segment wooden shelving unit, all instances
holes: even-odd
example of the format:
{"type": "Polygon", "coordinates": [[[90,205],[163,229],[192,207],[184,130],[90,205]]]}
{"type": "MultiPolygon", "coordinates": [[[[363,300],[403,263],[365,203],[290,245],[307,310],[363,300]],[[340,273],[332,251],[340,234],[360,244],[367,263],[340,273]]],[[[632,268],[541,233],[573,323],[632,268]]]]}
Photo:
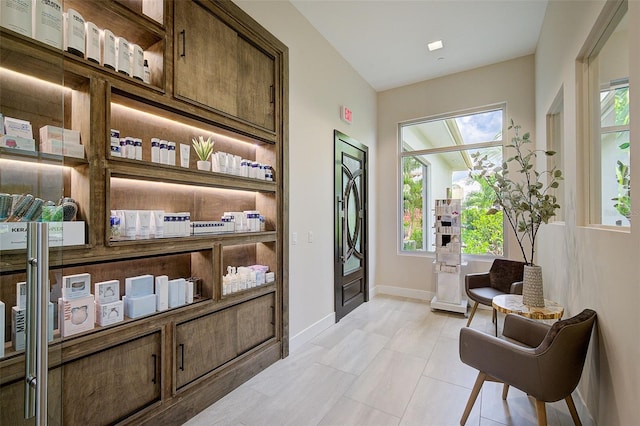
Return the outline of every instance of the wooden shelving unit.
{"type": "MultiPolygon", "coordinates": [[[[103,0],[99,1],[65,0],[64,7],[76,9],[86,20],[140,45],[148,56],[152,83],[148,84],[0,27],[0,114],[30,121],[35,133],[46,124],[80,131],[86,159],[0,148],[0,193],[33,192],[52,201],[69,195],[79,204],[78,219],[86,222],[85,244],[50,250],[50,279],[53,292],[62,275],[90,272],[93,282],[116,279],[121,281],[121,295],[125,294],[124,278],[144,274],[167,275],[171,278],[196,276],[202,280],[202,293],[192,304],[65,337],[56,334],[49,347],[50,387],[55,394],[48,409],[67,424],[177,424],[186,420],[276,360],[288,355],[288,175],[287,171],[288,83],[288,49],[230,1],[204,0],[103,0]],[[193,220],[218,220],[224,211],[259,210],[265,217],[266,231],[120,241],[110,239],[109,222],[111,209],[190,211],[193,220]],[[188,145],[194,136],[214,134],[215,149],[274,166],[274,182],[197,170],[193,150],[188,167],[164,165],[150,162],[150,141],[153,136],[188,145]],[[229,65],[216,56],[206,58],[206,66],[189,68],[189,85],[182,84],[186,76],[181,54],[183,26],[207,26],[212,18],[229,37],[224,45],[211,32],[184,40],[191,56],[214,44],[236,60],[236,78],[243,91],[227,91],[229,107],[201,101],[198,91],[206,90],[215,95],[226,89],[211,84],[209,69],[229,65]],[[266,264],[275,274],[276,282],[222,296],[222,277],[228,265],[266,264]],[[110,156],[110,129],[143,139],[143,161],[110,156]],[[254,90],[257,96],[247,96],[246,90],[254,90]],[[132,397],[122,398],[123,388],[132,397]],[[199,12],[185,15],[185,9],[199,12]]],[[[22,424],[24,353],[10,348],[11,307],[16,304],[15,283],[26,279],[24,250],[0,250],[0,298],[5,304],[5,356],[0,359],[0,424],[22,424]]],[[[196,63],[203,58],[189,57],[196,63]]]]}

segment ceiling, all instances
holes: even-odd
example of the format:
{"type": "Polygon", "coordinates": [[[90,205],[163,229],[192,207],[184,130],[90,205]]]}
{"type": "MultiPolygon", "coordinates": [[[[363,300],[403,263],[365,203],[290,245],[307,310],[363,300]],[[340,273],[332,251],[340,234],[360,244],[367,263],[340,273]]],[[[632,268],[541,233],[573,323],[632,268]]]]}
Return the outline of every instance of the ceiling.
{"type": "Polygon", "coordinates": [[[519,57],[534,53],[546,9],[547,0],[305,0],[290,0],[293,5],[333,46],[376,91],[381,91],[519,57]],[[443,40],[444,48],[430,53],[426,45],[436,40],[443,40]]]}

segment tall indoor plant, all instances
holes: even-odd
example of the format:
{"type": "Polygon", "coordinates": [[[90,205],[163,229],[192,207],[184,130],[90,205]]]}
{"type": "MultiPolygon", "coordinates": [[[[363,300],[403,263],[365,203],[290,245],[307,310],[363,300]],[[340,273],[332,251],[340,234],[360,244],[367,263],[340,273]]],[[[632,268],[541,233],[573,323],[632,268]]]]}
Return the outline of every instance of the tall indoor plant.
{"type": "Polygon", "coordinates": [[[535,167],[538,155],[553,156],[556,152],[532,149],[528,145],[533,143],[528,132],[520,136],[521,125],[516,125],[512,119],[508,130],[514,130],[513,142],[505,147],[514,154],[501,164],[495,164],[485,155],[478,153],[473,154],[474,166],[470,174],[474,179],[482,179],[491,186],[496,196],[494,208],[490,209],[488,213],[494,213],[501,209],[515,235],[525,262],[523,294],[523,303],[533,306],[544,306],[541,268],[534,264],[535,245],[537,234],[542,223],[548,223],[549,219],[555,215],[555,211],[560,208],[553,190],[559,187],[559,181],[563,179],[561,170],[555,167],[549,170],[537,171],[535,167]]]}

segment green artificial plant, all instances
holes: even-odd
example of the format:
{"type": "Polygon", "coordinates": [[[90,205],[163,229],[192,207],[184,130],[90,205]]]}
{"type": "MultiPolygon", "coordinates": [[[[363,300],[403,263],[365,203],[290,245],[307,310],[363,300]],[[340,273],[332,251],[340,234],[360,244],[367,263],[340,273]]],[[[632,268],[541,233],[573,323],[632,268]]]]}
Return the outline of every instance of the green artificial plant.
{"type": "MultiPolygon", "coordinates": [[[[631,221],[631,204],[630,181],[630,174],[629,165],[622,162],[623,161],[618,160],[616,166],[616,178],[618,185],[618,196],[611,199],[615,202],[614,207],[619,213],[630,221],[631,221]]],[[[620,145],[619,148],[623,150],[628,150],[630,145],[629,141],[620,145]]]]}
{"type": "Polygon", "coordinates": [[[210,135],[205,141],[202,135],[197,138],[199,139],[192,138],[192,144],[198,158],[202,161],[208,161],[210,156],[213,152],[214,141],[210,135]]]}
{"type": "Polygon", "coordinates": [[[494,206],[487,214],[494,214],[501,210],[515,234],[526,265],[534,265],[535,241],[540,225],[549,221],[555,214],[556,209],[560,208],[553,190],[559,187],[559,181],[563,179],[561,170],[554,167],[550,170],[536,171],[535,165],[538,154],[549,156],[555,155],[555,151],[550,151],[530,149],[527,145],[533,143],[528,132],[520,136],[521,125],[515,125],[512,119],[508,129],[514,131],[514,136],[511,143],[505,147],[516,152],[501,164],[494,164],[487,156],[478,152],[472,155],[474,165],[469,177],[483,179],[492,189],[496,196],[494,206]],[[525,246],[531,249],[528,253],[525,246]]]}

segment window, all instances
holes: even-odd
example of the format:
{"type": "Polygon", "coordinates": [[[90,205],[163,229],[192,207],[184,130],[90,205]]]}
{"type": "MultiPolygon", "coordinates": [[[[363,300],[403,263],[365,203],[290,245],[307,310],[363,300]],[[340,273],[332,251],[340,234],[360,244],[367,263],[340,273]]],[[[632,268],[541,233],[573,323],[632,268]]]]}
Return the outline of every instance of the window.
{"type": "MultiPolygon", "coordinates": [[[[563,143],[564,129],[563,125],[564,117],[563,89],[561,89],[553,103],[546,117],[547,133],[547,150],[557,153],[552,156],[547,156],[547,170],[553,170],[554,167],[565,172],[563,153],[563,143]]],[[[555,215],[551,220],[555,222],[564,221],[564,185],[560,185],[557,189],[550,189],[557,198],[558,202],[562,207],[557,210],[555,215]]]]}
{"type": "Polygon", "coordinates": [[[628,4],[624,2],[619,5],[611,21],[601,27],[601,34],[588,55],[586,62],[588,73],[587,95],[589,102],[589,119],[588,130],[590,145],[590,159],[588,163],[589,183],[589,220],[591,224],[630,226],[631,211],[630,176],[629,93],[629,45],[626,13],[628,4]]]}
{"type": "Polygon", "coordinates": [[[463,210],[461,218],[463,253],[482,255],[503,255],[503,229],[502,211],[492,215],[486,213],[493,206],[495,197],[491,189],[480,180],[473,179],[469,175],[472,165],[472,153],[481,152],[501,164],[505,116],[504,106],[499,106],[447,116],[402,123],[398,129],[401,142],[400,163],[401,206],[400,237],[399,246],[401,251],[410,253],[429,252],[434,251],[433,210],[436,199],[446,198],[449,191],[453,198],[462,199],[463,210]]]}

